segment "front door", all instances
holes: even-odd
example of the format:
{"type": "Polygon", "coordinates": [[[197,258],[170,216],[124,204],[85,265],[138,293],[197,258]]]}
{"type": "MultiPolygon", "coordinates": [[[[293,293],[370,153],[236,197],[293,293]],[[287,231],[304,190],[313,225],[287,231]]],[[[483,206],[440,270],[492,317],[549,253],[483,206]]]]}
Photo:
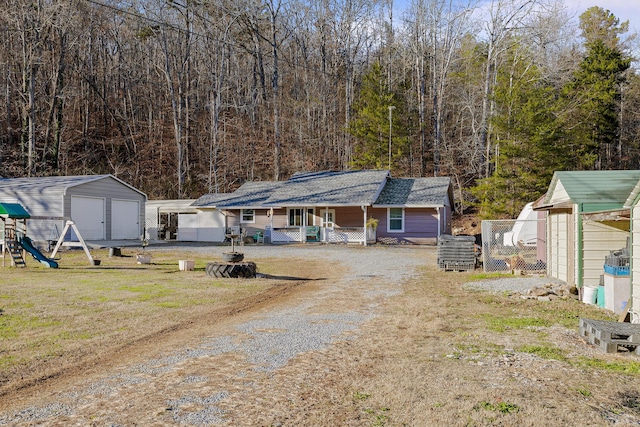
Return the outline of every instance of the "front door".
{"type": "Polygon", "coordinates": [[[335,209],[322,209],[321,212],[321,226],[324,227],[333,228],[335,225],[335,209]]]}

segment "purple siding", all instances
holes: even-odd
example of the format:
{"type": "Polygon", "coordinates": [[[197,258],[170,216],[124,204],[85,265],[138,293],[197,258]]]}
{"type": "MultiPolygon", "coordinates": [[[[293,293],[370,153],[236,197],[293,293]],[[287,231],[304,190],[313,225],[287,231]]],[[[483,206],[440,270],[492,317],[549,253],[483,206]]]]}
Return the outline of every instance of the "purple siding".
{"type": "MultiPolygon", "coordinates": [[[[376,234],[378,239],[383,238],[395,238],[399,241],[404,241],[414,243],[431,243],[435,242],[438,236],[438,213],[436,209],[432,208],[404,208],[404,232],[388,232],[388,227],[387,223],[388,217],[388,210],[385,208],[377,208],[372,210],[372,216],[379,220],[376,234]]],[[[444,217],[442,227],[445,228],[448,222],[444,217]]]]}
{"type": "MultiPolygon", "coordinates": [[[[434,208],[404,208],[404,233],[387,232],[387,226],[388,212],[386,208],[375,208],[367,207],[367,217],[372,217],[379,220],[376,234],[378,239],[383,238],[394,238],[401,242],[406,242],[418,244],[427,244],[436,242],[438,234],[449,234],[451,229],[451,210],[447,207],[441,210],[442,216],[440,225],[442,229],[438,233],[438,210],[434,208]]],[[[278,209],[274,210],[273,218],[267,217],[267,209],[256,209],[255,223],[240,223],[240,210],[227,211],[227,226],[240,226],[247,229],[247,235],[253,235],[256,230],[265,230],[267,226],[273,225],[274,228],[280,228],[287,227],[288,220],[287,215],[287,209],[278,209]]],[[[364,213],[360,207],[332,207],[327,208],[335,210],[336,227],[363,227],[364,213]]],[[[321,217],[323,208],[315,206],[314,211],[316,216],[321,217]]]]}

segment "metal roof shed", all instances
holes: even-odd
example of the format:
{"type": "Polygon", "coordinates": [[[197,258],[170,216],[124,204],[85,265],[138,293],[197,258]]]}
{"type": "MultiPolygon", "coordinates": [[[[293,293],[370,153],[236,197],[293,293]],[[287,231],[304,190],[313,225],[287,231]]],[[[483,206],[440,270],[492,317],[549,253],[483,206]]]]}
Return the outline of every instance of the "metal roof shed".
{"type": "Polygon", "coordinates": [[[63,230],[65,220],[73,220],[85,240],[139,239],[143,231],[144,207],[147,195],[112,175],[86,175],[79,176],[45,177],[0,179],[0,201],[21,204],[32,214],[29,224],[29,233],[32,240],[39,241],[56,240],[56,234],[63,230]]]}
{"type": "Polygon", "coordinates": [[[535,205],[533,209],[547,211],[547,275],[580,286],[598,286],[603,269],[604,259],[612,251],[626,246],[629,233],[629,222],[618,216],[614,218],[605,214],[609,212],[622,210],[628,197],[640,179],[640,170],[616,170],[612,171],[559,171],[554,173],[548,191],[535,205]]]}

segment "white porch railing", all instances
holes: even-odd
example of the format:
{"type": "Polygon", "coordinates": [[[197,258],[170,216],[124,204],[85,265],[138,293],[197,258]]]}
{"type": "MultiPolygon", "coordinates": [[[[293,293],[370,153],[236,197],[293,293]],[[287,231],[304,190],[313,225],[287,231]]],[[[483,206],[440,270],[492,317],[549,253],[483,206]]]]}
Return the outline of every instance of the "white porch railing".
{"type": "Polygon", "coordinates": [[[366,235],[364,227],[346,227],[344,228],[327,228],[325,234],[327,242],[334,243],[359,243],[364,244],[366,235]]]}
{"type": "MultiPolygon", "coordinates": [[[[320,241],[328,243],[356,243],[365,244],[366,232],[364,227],[338,227],[334,228],[324,227],[320,227],[320,241]]],[[[270,238],[271,243],[297,243],[306,241],[306,231],[305,227],[286,227],[284,228],[277,228],[271,229],[270,238]]]]}
{"type": "Polygon", "coordinates": [[[302,237],[304,234],[304,228],[298,227],[288,227],[286,228],[275,228],[271,229],[270,239],[271,243],[290,243],[303,242],[302,237]]]}

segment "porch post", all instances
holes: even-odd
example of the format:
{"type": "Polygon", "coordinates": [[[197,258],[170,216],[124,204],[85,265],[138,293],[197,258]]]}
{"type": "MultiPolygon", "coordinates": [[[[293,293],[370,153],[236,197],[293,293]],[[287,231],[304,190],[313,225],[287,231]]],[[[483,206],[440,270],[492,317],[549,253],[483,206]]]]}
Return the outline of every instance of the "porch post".
{"type": "Polygon", "coordinates": [[[323,239],[325,243],[328,243],[329,241],[327,233],[327,223],[328,207],[327,205],[324,209],[324,213],[322,215],[322,227],[323,239]]]}
{"type": "MultiPolygon", "coordinates": [[[[222,210],[221,213],[223,214],[224,218],[224,231],[225,237],[226,237],[228,225],[228,220],[227,216],[229,212],[226,210],[222,210]]],[[[158,208],[158,218],[160,214],[158,208]]],[[[158,224],[160,223],[159,219],[158,220],[158,224]]]]}
{"type": "Polygon", "coordinates": [[[301,219],[300,236],[300,242],[302,243],[306,243],[306,224],[307,208],[303,207],[300,212],[302,217],[301,219]]]}
{"type": "Polygon", "coordinates": [[[365,206],[361,206],[361,208],[363,212],[363,220],[364,240],[363,242],[364,246],[367,246],[367,207],[365,206]]]}

